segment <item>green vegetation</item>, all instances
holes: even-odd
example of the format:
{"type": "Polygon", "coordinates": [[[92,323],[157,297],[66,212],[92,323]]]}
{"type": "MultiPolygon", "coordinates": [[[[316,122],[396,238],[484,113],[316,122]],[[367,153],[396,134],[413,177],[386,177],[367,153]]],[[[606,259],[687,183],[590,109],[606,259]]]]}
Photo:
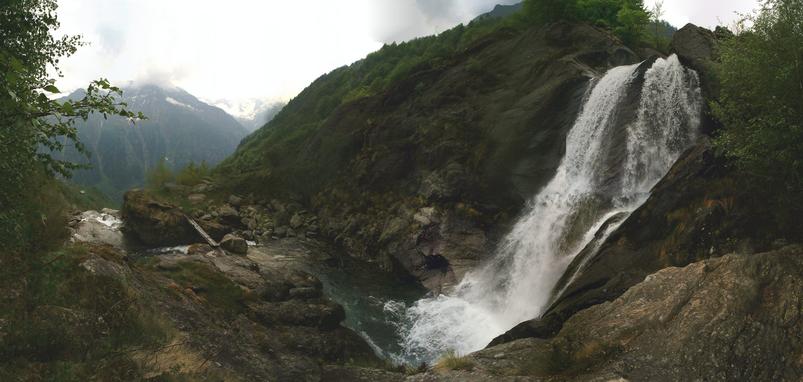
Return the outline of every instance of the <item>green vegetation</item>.
{"type": "Polygon", "coordinates": [[[58,59],[73,54],[83,44],[77,36],[54,37],[52,33],[59,25],[56,15],[56,0],[8,0],[0,5],[0,125],[4,126],[0,132],[0,179],[4,179],[0,187],[0,244],[7,249],[15,246],[20,247],[31,241],[31,231],[37,223],[41,205],[34,202],[48,178],[56,174],[67,175],[78,166],[71,163],[55,159],[52,155],[65,147],[66,141],[82,151],[74,124],[77,119],[87,119],[93,111],[105,115],[119,115],[127,118],[144,117],[126,110],[125,105],[116,99],[122,92],[105,80],[97,80],[90,84],[83,99],[60,101],[50,99],[49,94],[59,93],[55,80],[48,75],[49,71],[58,73],[58,59]]]}
{"type": "Polygon", "coordinates": [[[146,188],[157,191],[162,190],[168,185],[172,183],[183,186],[192,186],[200,184],[203,180],[211,175],[210,167],[204,161],[197,165],[193,162],[175,172],[171,170],[163,158],[151,169],[146,173],[146,188]]]}
{"type": "Polygon", "coordinates": [[[295,174],[304,172],[304,164],[287,165],[287,158],[298,156],[298,143],[308,140],[325,122],[340,105],[358,101],[364,98],[383,93],[418,73],[442,69],[451,63],[454,56],[468,49],[494,33],[506,30],[516,32],[528,26],[523,18],[514,16],[505,18],[489,18],[475,21],[467,26],[460,25],[435,36],[423,37],[399,44],[395,43],[385,45],[380,50],[349,66],[339,68],[319,78],[286,105],[277,116],[263,128],[243,140],[238,152],[222,163],[217,169],[221,174],[255,180],[265,179],[269,176],[274,179],[281,178],[283,182],[296,183],[299,188],[308,188],[316,179],[296,179],[295,174]],[[286,169],[279,173],[274,173],[279,168],[286,169]]]}
{"type": "Polygon", "coordinates": [[[177,286],[172,291],[179,294],[183,294],[189,289],[194,296],[206,303],[209,308],[219,310],[220,314],[230,318],[244,311],[244,304],[248,298],[242,289],[215,269],[213,265],[204,264],[199,262],[182,262],[177,267],[166,270],[158,269],[152,260],[150,265],[175,282],[177,286]]]}
{"type": "Polygon", "coordinates": [[[474,363],[467,357],[458,355],[453,351],[449,351],[442,356],[436,363],[433,370],[440,372],[449,371],[456,371],[460,370],[465,371],[471,371],[474,367],[474,363]]]}
{"type": "Polygon", "coordinates": [[[120,261],[118,253],[103,248],[74,245],[32,259],[30,265],[38,270],[24,275],[3,275],[3,282],[25,282],[25,288],[20,289],[21,297],[15,304],[5,305],[0,317],[5,322],[0,343],[0,380],[18,380],[37,379],[61,381],[97,380],[120,381],[138,379],[141,373],[140,366],[132,361],[130,354],[120,349],[148,349],[161,347],[169,338],[172,331],[171,325],[163,321],[147,307],[142,305],[123,279],[93,274],[79,265],[90,258],[103,258],[113,262],[120,261]]]}
{"type": "Polygon", "coordinates": [[[640,43],[645,37],[645,32],[650,21],[650,12],[646,10],[642,0],[526,0],[524,4],[524,13],[529,20],[537,25],[542,25],[558,21],[574,21],[587,22],[613,31],[627,44],[633,44],[640,43]]]}
{"type": "Polygon", "coordinates": [[[754,26],[739,35],[722,43],[720,49],[721,63],[716,66],[721,86],[720,99],[712,104],[713,115],[721,121],[723,128],[716,140],[717,147],[749,174],[758,178],[759,188],[797,200],[798,208],[803,190],[803,0],[770,0],[765,2],[759,14],[748,19],[754,26]]]}
{"type": "MultiPolygon", "coordinates": [[[[479,18],[467,25],[459,25],[438,35],[420,38],[406,42],[389,44],[352,65],[339,68],[319,78],[292,100],[271,122],[244,140],[235,154],[224,161],[216,170],[238,187],[252,187],[244,192],[261,193],[278,183],[303,193],[316,189],[316,184],[340,169],[314,166],[323,158],[314,158],[314,152],[325,152],[333,147],[346,147],[330,140],[315,143],[316,147],[302,147],[302,142],[310,142],[315,134],[326,125],[327,120],[337,115],[335,111],[342,105],[363,103],[368,97],[404,93],[413,88],[416,93],[424,93],[427,85],[423,79],[431,73],[446,69],[486,42],[498,40],[498,36],[517,35],[533,27],[560,20],[585,22],[610,29],[628,43],[659,48],[665,51],[674,28],[656,19],[651,23],[650,14],[639,0],[527,0],[521,12],[502,18],[479,18]],[[300,178],[296,175],[312,172],[319,175],[314,179],[300,178]]],[[[477,81],[494,74],[490,69],[476,75],[477,81]]]]}
{"type": "Polygon", "coordinates": [[[60,92],[49,73],[58,73],[58,60],[72,54],[83,44],[76,36],[53,37],[59,25],[56,15],[57,3],[53,0],[6,0],[0,4],[0,151],[0,288],[0,380],[38,379],[43,380],[130,380],[137,366],[115,352],[119,347],[152,341],[162,333],[155,324],[144,317],[146,311],[133,303],[127,287],[118,280],[93,276],[79,265],[87,256],[87,249],[79,246],[62,248],[68,235],[66,219],[72,207],[103,204],[101,199],[57,180],[56,176],[67,176],[79,166],[56,158],[55,154],[69,144],[82,151],[74,123],[95,113],[133,118],[144,117],[126,110],[126,105],[118,101],[121,91],[105,80],[92,81],[81,99],[59,101],[49,98],[60,92]]]}

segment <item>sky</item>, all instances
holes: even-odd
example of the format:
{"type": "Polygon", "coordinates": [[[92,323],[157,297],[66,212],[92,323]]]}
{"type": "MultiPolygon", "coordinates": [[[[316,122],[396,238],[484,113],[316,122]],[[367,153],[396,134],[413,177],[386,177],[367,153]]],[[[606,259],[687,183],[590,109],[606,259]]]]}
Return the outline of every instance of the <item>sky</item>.
{"type": "MultiPolygon", "coordinates": [[[[226,0],[60,0],[58,13],[61,24],[60,33],[82,35],[89,44],[60,64],[64,77],[58,83],[63,92],[86,86],[92,80],[103,76],[119,86],[130,82],[177,86],[238,116],[248,117],[257,102],[287,101],[320,76],[336,68],[358,60],[387,43],[438,33],[460,23],[465,23],[499,3],[510,4],[519,0],[226,0]]],[[[745,12],[758,7],[757,0],[664,0],[665,19],[679,27],[689,22],[708,27],[729,23],[736,18],[734,11],[745,12]]],[[[650,6],[656,0],[646,0],[650,6]]]]}

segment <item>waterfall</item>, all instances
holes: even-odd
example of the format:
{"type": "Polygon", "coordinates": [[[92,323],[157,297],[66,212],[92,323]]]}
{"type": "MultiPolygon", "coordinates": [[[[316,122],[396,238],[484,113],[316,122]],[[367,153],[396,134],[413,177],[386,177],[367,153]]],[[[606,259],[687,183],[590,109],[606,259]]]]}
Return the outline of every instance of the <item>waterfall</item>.
{"type": "Polygon", "coordinates": [[[451,294],[421,299],[408,309],[399,329],[403,338],[404,358],[412,362],[432,362],[447,350],[463,354],[483,348],[494,338],[519,323],[540,316],[551,300],[555,286],[574,257],[592,242],[600,243],[599,230],[604,237],[615,229],[623,218],[646,200],[650,190],[666,173],[682,152],[691,145],[698,129],[702,102],[697,74],[683,67],[674,55],[666,59],[659,59],[645,72],[635,115],[626,118],[625,102],[639,74],[639,64],[612,68],[600,79],[593,82],[580,114],[566,138],[566,153],[553,178],[528,204],[524,213],[500,244],[489,262],[467,274],[451,294]]]}

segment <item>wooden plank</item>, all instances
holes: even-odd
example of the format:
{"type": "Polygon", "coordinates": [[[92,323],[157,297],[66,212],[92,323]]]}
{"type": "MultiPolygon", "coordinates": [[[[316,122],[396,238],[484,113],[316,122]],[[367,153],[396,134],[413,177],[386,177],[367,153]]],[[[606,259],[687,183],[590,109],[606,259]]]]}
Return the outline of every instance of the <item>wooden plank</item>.
{"type": "Polygon", "coordinates": [[[187,220],[200,235],[205,239],[208,244],[214,248],[220,247],[218,243],[208,235],[198,223],[193,219],[186,215],[184,215],[187,220]]]}

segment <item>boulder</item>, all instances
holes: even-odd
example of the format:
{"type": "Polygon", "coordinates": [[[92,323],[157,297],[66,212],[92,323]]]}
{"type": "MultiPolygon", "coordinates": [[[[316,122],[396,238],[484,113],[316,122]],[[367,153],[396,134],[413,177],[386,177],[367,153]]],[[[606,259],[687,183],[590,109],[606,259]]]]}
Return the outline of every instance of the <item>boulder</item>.
{"type": "Polygon", "coordinates": [[[110,245],[121,250],[124,246],[124,238],[121,230],[122,222],[119,217],[119,212],[114,210],[104,209],[99,213],[96,211],[85,211],[80,214],[75,216],[70,225],[71,235],[72,241],[79,242],[102,244],[110,245]]]}
{"type": "Polygon", "coordinates": [[[207,220],[203,219],[197,222],[204,230],[209,235],[214,239],[219,241],[227,234],[233,230],[230,226],[223,224],[216,220],[207,220]]]}
{"type": "Polygon", "coordinates": [[[256,321],[267,326],[297,326],[314,327],[323,330],[332,330],[338,327],[345,318],[345,312],[342,306],[325,299],[317,300],[292,300],[276,303],[255,303],[249,304],[249,308],[256,321]]]}
{"type": "Polygon", "coordinates": [[[204,194],[192,194],[187,197],[188,201],[192,204],[198,204],[203,203],[206,199],[206,195],[204,194]]]}
{"type": "Polygon", "coordinates": [[[477,372],[486,375],[540,375],[546,380],[574,380],[585,381],[622,380],[645,381],[716,380],[797,381],[803,377],[800,356],[803,352],[803,313],[800,308],[803,303],[803,246],[790,246],[777,251],[750,255],[731,255],[699,262],[680,268],[667,268],[651,275],[614,301],[597,305],[576,314],[568,320],[558,334],[550,339],[527,338],[492,347],[469,356],[477,372]]]}
{"type": "Polygon", "coordinates": [[[221,218],[224,223],[231,225],[238,226],[241,222],[240,216],[237,210],[228,204],[224,204],[217,209],[217,215],[221,218]]]}
{"type": "Polygon", "coordinates": [[[303,224],[303,219],[300,214],[296,213],[291,217],[290,222],[289,221],[291,229],[296,229],[300,228],[303,224]]]}
{"type": "Polygon", "coordinates": [[[228,203],[233,206],[236,207],[240,207],[243,201],[243,198],[240,197],[235,195],[230,195],[228,199],[228,203]]]}
{"type": "Polygon", "coordinates": [[[720,28],[717,34],[707,29],[692,24],[688,24],[674,34],[671,44],[671,51],[677,55],[683,64],[695,70],[700,74],[703,93],[706,98],[717,98],[719,86],[713,68],[713,63],[718,57],[718,37],[727,38],[727,34],[720,28]]]}
{"type": "Polygon", "coordinates": [[[248,245],[245,239],[232,234],[226,234],[220,242],[220,246],[225,250],[232,253],[239,254],[246,254],[248,250],[248,245]]]}
{"type": "Polygon", "coordinates": [[[715,33],[705,28],[699,27],[693,24],[688,24],[675,33],[671,42],[671,51],[675,53],[693,67],[695,67],[714,58],[716,52],[717,42],[715,33]]]}
{"type": "Polygon", "coordinates": [[[180,208],[174,205],[157,200],[145,190],[132,190],[125,193],[122,210],[122,217],[125,224],[125,232],[148,246],[172,246],[195,243],[200,239],[197,233],[188,222],[180,208]]]}

